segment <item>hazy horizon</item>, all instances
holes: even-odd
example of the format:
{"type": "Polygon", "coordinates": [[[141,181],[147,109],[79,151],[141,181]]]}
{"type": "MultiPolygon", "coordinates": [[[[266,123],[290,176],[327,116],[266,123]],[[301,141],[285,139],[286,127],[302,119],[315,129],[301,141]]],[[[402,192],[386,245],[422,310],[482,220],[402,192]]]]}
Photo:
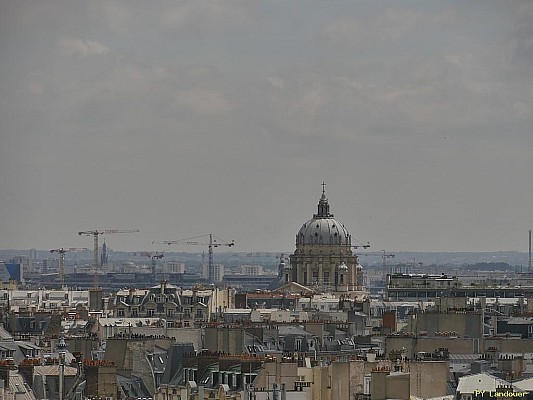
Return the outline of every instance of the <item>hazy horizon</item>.
{"type": "MultiPolygon", "coordinates": [[[[235,240],[234,252],[293,250],[297,231],[316,211],[324,180],[332,214],[347,227],[355,244],[371,242],[371,250],[434,252],[528,251],[528,232],[533,226],[531,214],[533,155],[533,3],[529,1],[499,1],[341,0],[333,2],[175,1],[168,0],[99,2],[46,0],[31,2],[0,0],[0,248],[29,248],[92,247],[92,237],[77,235],[80,230],[139,229],[140,233],[105,235],[108,246],[121,251],[152,250],[152,241],[175,240],[212,233],[226,241],[235,240]]],[[[171,249],[196,252],[194,246],[171,249]]]]}

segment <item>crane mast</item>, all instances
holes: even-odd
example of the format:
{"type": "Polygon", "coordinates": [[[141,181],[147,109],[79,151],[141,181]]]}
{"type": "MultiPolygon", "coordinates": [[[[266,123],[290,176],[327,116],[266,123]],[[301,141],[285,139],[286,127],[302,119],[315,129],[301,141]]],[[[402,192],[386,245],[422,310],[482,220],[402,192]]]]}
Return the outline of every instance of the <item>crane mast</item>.
{"type": "Polygon", "coordinates": [[[87,248],[57,248],[59,249],[54,249],[50,250],[50,253],[59,253],[59,274],[60,282],[62,289],[64,286],[64,279],[65,273],[64,268],[65,254],[66,252],[81,251],[90,250],[87,248]]]}
{"type": "Polygon", "coordinates": [[[146,252],[135,253],[135,255],[152,258],[151,259],[151,283],[154,284],[156,283],[156,265],[157,259],[162,259],[164,256],[164,254],[155,252],[145,251],[146,252]]]}
{"type": "Polygon", "coordinates": [[[382,278],[385,289],[387,286],[387,276],[388,272],[387,263],[387,259],[391,258],[395,258],[395,254],[389,253],[388,253],[384,250],[379,251],[381,252],[373,253],[362,253],[359,255],[366,256],[378,256],[382,258],[382,278]]]}
{"type": "Polygon", "coordinates": [[[389,258],[394,258],[395,256],[395,254],[387,254],[385,250],[381,250],[382,254],[383,266],[383,282],[386,289],[387,287],[387,275],[388,273],[386,261],[389,258]]]}
{"type": "Polygon", "coordinates": [[[99,289],[99,282],[98,269],[99,265],[98,260],[98,236],[105,234],[128,233],[135,233],[139,232],[139,229],[125,230],[112,229],[110,230],[96,230],[82,231],[78,232],[78,236],[79,235],[93,236],[93,258],[94,280],[94,289],[99,289]]]}
{"type": "Polygon", "coordinates": [[[210,281],[213,280],[214,274],[214,264],[213,243],[213,239],[212,234],[209,234],[208,255],[208,278],[210,281]]]}
{"type": "MultiPolygon", "coordinates": [[[[217,240],[213,234],[209,234],[185,239],[175,240],[166,240],[159,243],[170,245],[195,245],[208,246],[208,279],[213,282],[214,266],[214,255],[213,248],[223,246],[231,247],[235,245],[234,240],[230,242],[221,241],[217,240]],[[210,239],[206,242],[202,242],[193,239],[206,238],[210,239]]],[[[154,241],[152,243],[158,243],[154,241]]]]}

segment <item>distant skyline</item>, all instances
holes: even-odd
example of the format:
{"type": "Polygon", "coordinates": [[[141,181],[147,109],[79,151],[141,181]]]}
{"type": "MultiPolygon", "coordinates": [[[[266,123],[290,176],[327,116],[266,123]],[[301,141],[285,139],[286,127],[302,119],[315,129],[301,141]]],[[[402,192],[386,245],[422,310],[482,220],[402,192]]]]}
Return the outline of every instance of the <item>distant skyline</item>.
{"type": "MultiPolygon", "coordinates": [[[[118,1],[45,0],[34,2],[0,0],[0,249],[92,247],[92,239],[76,232],[97,229],[140,229],[140,233],[105,235],[107,245],[118,251],[158,250],[151,241],[174,240],[212,233],[227,241],[235,240],[234,252],[294,250],[296,232],[316,211],[324,180],[332,214],[349,230],[354,242],[370,242],[374,251],[528,251],[528,231],[533,228],[533,2],[525,1],[474,0],[470,1],[354,0],[292,2],[280,1],[118,1]]],[[[173,246],[170,251],[200,251],[196,246],[173,246]]]]}

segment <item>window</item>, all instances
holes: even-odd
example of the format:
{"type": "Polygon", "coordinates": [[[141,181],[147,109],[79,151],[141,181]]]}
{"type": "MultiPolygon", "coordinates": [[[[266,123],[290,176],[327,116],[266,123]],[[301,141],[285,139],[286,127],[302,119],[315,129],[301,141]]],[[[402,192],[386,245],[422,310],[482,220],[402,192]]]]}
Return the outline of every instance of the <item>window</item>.
{"type": "Polygon", "coordinates": [[[172,309],[168,309],[167,312],[167,317],[173,317],[174,315],[174,310],[172,309]]]}
{"type": "Polygon", "coordinates": [[[119,308],[118,310],[117,308],[117,316],[120,317],[124,317],[124,315],[125,313],[123,308],[119,308]]]}
{"type": "Polygon", "coordinates": [[[302,339],[299,338],[295,340],[295,351],[301,351],[301,347],[302,339]]]}
{"type": "Polygon", "coordinates": [[[154,313],[154,309],[147,309],[147,316],[151,317],[153,316],[155,312],[154,313]]]}

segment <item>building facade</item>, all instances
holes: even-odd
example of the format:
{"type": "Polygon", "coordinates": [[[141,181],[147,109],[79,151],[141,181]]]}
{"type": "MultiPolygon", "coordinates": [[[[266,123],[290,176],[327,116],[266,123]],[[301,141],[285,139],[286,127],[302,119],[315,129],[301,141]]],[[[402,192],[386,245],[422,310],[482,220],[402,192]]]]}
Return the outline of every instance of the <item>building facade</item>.
{"type": "Polygon", "coordinates": [[[330,209],[328,200],[323,189],[318,205],[318,212],[302,226],[296,236],[296,250],[290,257],[290,267],[285,276],[295,282],[305,286],[322,290],[338,292],[354,292],[362,289],[362,269],[358,262],[357,256],[352,251],[351,235],[342,223],[335,219],[330,209]]]}

